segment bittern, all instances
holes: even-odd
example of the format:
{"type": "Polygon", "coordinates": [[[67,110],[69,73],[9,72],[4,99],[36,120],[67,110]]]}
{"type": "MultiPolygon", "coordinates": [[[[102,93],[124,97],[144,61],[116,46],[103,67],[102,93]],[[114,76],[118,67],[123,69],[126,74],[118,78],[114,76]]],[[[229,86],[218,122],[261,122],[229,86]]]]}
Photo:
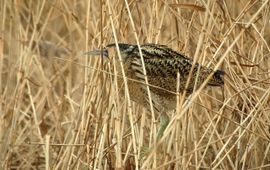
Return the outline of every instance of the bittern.
{"type": "MultiPolygon", "coordinates": [[[[144,67],[146,72],[146,76],[145,76],[142,62],[138,45],[118,43],[124,70],[127,78],[127,85],[131,100],[149,109],[150,109],[150,102],[146,86],[149,86],[154,112],[160,114],[160,127],[158,131],[157,138],[161,137],[169,122],[168,112],[176,108],[176,92],[182,92],[186,91],[186,94],[189,95],[201,86],[208,76],[212,76],[206,84],[210,86],[222,86],[224,82],[223,78],[224,72],[220,70],[214,71],[214,70],[196,63],[194,65],[192,70],[193,60],[180,53],[173,50],[164,45],[152,44],[148,44],[140,45],[142,55],[144,63],[144,67]],[[148,84],[145,83],[145,78],[147,75],[148,84]],[[189,83],[187,84],[189,76],[190,78],[189,83]]],[[[124,92],[123,78],[120,61],[117,56],[115,59],[116,63],[117,80],[119,87],[122,87],[120,91],[124,92]]],[[[103,50],[103,56],[110,58],[116,54],[116,44],[109,44],[103,50]],[[114,55],[110,55],[112,51],[114,55]]],[[[96,50],[85,53],[89,55],[101,55],[101,50],[96,50]]]]}

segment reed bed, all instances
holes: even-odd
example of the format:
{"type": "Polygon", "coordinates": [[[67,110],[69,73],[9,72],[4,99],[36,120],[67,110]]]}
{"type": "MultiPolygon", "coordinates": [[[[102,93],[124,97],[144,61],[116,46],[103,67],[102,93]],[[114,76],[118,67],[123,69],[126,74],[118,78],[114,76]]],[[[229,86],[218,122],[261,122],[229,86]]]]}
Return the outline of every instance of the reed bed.
{"type": "Polygon", "coordinates": [[[270,84],[270,4],[268,0],[245,0],[241,1],[229,0],[170,1],[160,0],[149,1],[135,0],[98,0],[88,1],[82,0],[74,1],[70,0],[48,1],[23,0],[19,1],[1,0],[0,5],[0,122],[0,149],[1,169],[163,169],[270,169],[270,163],[270,84]],[[226,74],[224,87],[200,89],[184,100],[179,96],[176,111],[170,114],[170,123],[160,141],[155,141],[158,125],[158,115],[154,115],[142,106],[130,101],[128,94],[120,95],[112,72],[113,62],[107,62],[104,58],[84,55],[86,51],[102,48],[112,42],[123,42],[135,44],[152,43],[164,44],[175,50],[180,51],[203,65],[224,70],[226,74]],[[143,156],[143,147],[149,147],[151,151],[143,156]]]}

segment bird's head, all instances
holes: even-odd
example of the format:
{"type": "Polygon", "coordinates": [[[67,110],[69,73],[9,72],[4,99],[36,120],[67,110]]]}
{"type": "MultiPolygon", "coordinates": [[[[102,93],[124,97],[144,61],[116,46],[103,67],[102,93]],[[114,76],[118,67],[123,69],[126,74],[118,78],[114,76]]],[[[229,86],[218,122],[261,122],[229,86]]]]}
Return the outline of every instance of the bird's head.
{"type": "MultiPolygon", "coordinates": [[[[103,50],[99,50],[101,49],[91,51],[84,53],[87,55],[102,55],[102,56],[107,58],[108,59],[115,54],[117,54],[117,45],[115,43],[107,45],[103,50]],[[112,54],[113,52],[113,55],[112,54]]],[[[122,58],[124,60],[135,50],[137,46],[136,45],[132,45],[123,43],[118,43],[119,50],[122,58]]]]}
{"type": "MultiPolygon", "coordinates": [[[[130,57],[132,53],[133,53],[137,46],[135,45],[128,44],[122,43],[118,43],[119,50],[122,58],[124,60],[126,60],[129,55],[130,57]]],[[[115,50],[116,55],[117,53],[117,44],[113,43],[114,44],[110,44],[105,47],[109,50],[111,50],[109,49],[115,50]]]]}

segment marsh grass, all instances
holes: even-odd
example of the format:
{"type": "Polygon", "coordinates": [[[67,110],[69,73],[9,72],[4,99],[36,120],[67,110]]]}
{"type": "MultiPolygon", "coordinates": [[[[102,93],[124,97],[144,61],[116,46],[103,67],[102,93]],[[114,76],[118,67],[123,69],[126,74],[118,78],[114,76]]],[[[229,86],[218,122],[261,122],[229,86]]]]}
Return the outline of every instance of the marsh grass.
{"type": "Polygon", "coordinates": [[[236,1],[232,0],[220,1],[211,0],[207,1],[112,1],[108,0],[98,1],[53,1],[39,0],[17,1],[1,0],[0,47],[0,145],[1,169],[204,169],[268,169],[270,165],[270,134],[269,130],[270,118],[270,80],[270,63],[269,32],[270,5],[269,1],[236,1]],[[226,72],[225,86],[221,88],[212,88],[200,89],[184,100],[179,93],[176,111],[170,114],[170,123],[161,140],[157,142],[156,135],[158,124],[158,116],[129,100],[128,92],[123,96],[118,93],[119,85],[114,81],[113,62],[106,62],[103,58],[83,55],[87,51],[100,48],[115,41],[135,44],[140,43],[155,43],[164,44],[191,57],[198,62],[215,69],[220,68],[226,72]],[[141,157],[144,147],[149,147],[150,151],[145,157],[141,157]]]}

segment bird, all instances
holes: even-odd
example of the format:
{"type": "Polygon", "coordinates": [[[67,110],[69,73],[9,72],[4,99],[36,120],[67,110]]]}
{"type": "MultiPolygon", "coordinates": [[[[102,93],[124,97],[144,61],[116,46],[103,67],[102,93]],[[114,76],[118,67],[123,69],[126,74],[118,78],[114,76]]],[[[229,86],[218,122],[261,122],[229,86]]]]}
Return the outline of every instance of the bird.
{"type": "Polygon", "coordinates": [[[147,89],[148,85],[150,92],[152,105],[155,113],[159,114],[160,122],[160,127],[157,133],[157,138],[160,139],[163,135],[163,133],[169,123],[169,118],[168,113],[176,108],[176,94],[177,90],[181,93],[186,92],[186,95],[190,95],[200,87],[209,76],[211,76],[206,86],[219,87],[224,85],[224,78],[225,72],[221,70],[214,70],[205,66],[203,66],[198,63],[193,64],[193,60],[183,54],[172,49],[165,45],[155,44],[148,44],[136,45],[124,43],[113,43],[108,45],[102,50],[96,50],[85,53],[88,55],[101,55],[111,60],[113,56],[114,58],[117,75],[116,79],[121,92],[122,94],[124,91],[124,81],[121,69],[121,62],[123,63],[123,67],[127,81],[127,85],[131,100],[141,105],[150,110],[150,102],[147,89]],[[121,56],[121,60],[116,56],[118,46],[121,56]],[[142,60],[140,54],[142,54],[144,65],[144,70],[143,67],[142,60]],[[149,84],[146,84],[145,78],[146,76],[149,84]],[[189,84],[187,84],[189,76],[190,76],[189,84]]]}

